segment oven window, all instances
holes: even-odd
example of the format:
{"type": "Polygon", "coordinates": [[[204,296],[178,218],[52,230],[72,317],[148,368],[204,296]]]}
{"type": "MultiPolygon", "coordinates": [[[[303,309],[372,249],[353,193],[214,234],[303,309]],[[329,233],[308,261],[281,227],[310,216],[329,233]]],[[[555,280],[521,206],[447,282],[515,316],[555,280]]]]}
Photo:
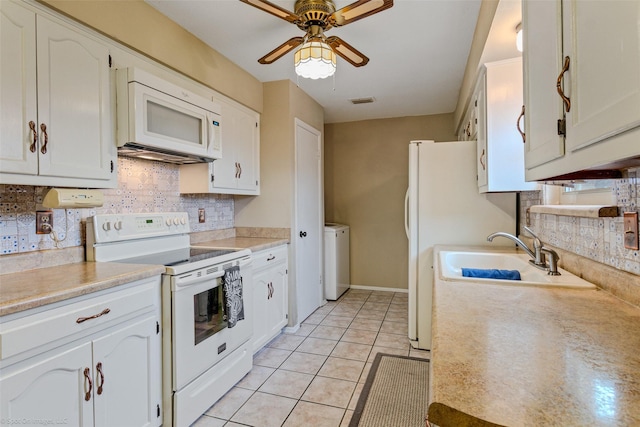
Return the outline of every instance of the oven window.
{"type": "Polygon", "coordinates": [[[226,315],[224,303],[223,286],[216,286],[216,287],[195,295],[194,298],[194,317],[195,339],[195,345],[196,345],[221,330],[227,327],[226,315]]]}

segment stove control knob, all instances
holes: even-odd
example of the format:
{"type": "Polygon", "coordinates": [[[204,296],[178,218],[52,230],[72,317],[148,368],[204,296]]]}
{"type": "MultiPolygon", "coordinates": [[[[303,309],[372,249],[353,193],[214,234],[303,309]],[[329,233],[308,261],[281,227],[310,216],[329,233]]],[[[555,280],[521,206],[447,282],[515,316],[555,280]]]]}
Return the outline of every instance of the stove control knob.
{"type": "Polygon", "coordinates": [[[167,218],[166,220],[166,224],[167,226],[171,226],[172,224],[172,222],[170,218],[167,218]]]}
{"type": "Polygon", "coordinates": [[[118,230],[122,230],[122,221],[118,221],[114,223],[114,229],[120,231],[118,230]]]}
{"type": "Polygon", "coordinates": [[[103,223],[102,227],[104,231],[110,231],[111,227],[111,223],[107,221],[103,223]]]}
{"type": "Polygon", "coordinates": [[[187,224],[186,223],[186,221],[184,217],[183,216],[180,220],[180,223],[183,225],[187,224]]]}
{"type": "Polygon", "coordinates": [[[180,223],[179,218],[175,217],[177,218],[174,218],[173,222],[175,225],[179,225],[180,223]]]}

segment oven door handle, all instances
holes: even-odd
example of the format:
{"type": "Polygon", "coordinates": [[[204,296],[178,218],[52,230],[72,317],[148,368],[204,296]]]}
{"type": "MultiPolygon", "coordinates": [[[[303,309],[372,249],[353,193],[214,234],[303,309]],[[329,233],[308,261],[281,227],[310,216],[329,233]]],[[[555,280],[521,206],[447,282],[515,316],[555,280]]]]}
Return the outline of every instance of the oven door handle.
{"type": "Polygon", "coordinates": [[[174,291],[178,288],[184,288],[195,285],[200,284],[206,281],[213,280],[222,277],[224,274],[224,270],[222,270],[211,274],[203,276],[198,276],[192,273],[180,275],[176,281],[174,291]]]}

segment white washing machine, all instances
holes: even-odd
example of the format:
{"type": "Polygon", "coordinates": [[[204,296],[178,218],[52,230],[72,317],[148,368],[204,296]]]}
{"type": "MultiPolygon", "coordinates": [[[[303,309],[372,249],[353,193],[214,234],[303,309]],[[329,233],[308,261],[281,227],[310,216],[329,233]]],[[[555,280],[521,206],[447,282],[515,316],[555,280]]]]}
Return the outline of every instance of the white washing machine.
{"type": "Polygon", "coordinates": [[[325,298],[328,300],[337,300],[350,286],[349,247],[349,226],[344,224],[326,223],[324,231],[325,257],[324,282],[325,298]]]}

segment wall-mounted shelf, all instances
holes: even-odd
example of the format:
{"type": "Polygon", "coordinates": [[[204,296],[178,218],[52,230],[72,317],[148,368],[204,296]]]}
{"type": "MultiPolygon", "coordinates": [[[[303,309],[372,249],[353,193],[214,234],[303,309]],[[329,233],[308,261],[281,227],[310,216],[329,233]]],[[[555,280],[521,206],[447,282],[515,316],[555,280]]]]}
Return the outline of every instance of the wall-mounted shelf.
{"type": "Polygon", "coordinates": [[[611,217],[618,217],[618,206],[600,205],[535,205],[530,207],[530,213],[536,213],[580,217],[592,218],[611,217]]]}

